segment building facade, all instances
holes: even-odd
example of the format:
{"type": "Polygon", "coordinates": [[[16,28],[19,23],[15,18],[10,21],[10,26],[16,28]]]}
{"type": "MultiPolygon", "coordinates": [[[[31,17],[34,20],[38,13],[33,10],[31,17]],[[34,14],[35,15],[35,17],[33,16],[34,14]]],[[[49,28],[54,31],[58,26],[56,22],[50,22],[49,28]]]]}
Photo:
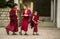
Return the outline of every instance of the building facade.
{"type": "MultiPolygon", "coordinates": [[[[42,4],[36,4],[39,1],[36,1],[36,0],[14,0],[14,3],[17,3],[18,4],[18,8],[20,10],[20,4],[25,4],[26,3],[28,7],[30,7],[30,8],[33,13],[34,10],[38,10],[36,8],[41,9],[40,11],[42,10],[43,16],[45,14],[49,15],[47,17],[51,18],[49,20],[54,24],[54,26],[56,26],[57,28],[60,28],[60,0],[49,0],[48,2],[47,0],[44,2],[44,0],[40,0],[42,4]],[[46,6],[45,7],[48,5],[45,2],[47,2],[49,4],[47,8],[41,7],[44,4],[45,5],[46,4],[46,6]],[[41,5],[41,6],[39,6],[40,8],[37,7],[35,8],[35,5],[37,5],[38,6],[38,5],[41,5]],[[44,13],[44,9],[45,9],[46,13],[44,13]],[[48,10],[49,12],[46,11],[48,10]],[[35,2],[37,2],[35,3],[35,2]],[[42,9],[41,8],[42,8],[42,9]]],[[[1,11],[0,16],[2,16],[0,17],[0,21],[2,22],[4,20],[4,21],[6,21],[6,24],[3,22],[2,24],[4,23],[5,26],[9,21],[8,20],[9,18],[8,18],[7,13],[9,13],[7,12],[6,14],[1,12],[1,11]],[[2,18],[4,18],[4,17],[7,18],[5,20],[3,19],[3,20],[1,20],[2,18]],[[5,16],[6,16],[6,17],[5,16]],[[7,19],[8,18],[8,19],[7,19]],[[6,20],[7,19],[7,20],[6,20]]],[[[40,12],[39,14],[41,14],[40,12]]],[[[1,22],[0,25],[1,25],[1,22]]],[[[3,9],[2,10],[3,11],[3,9]]],[[[8,1],[8,0],[7,0],[8,1]]]]}
{"type": "MultiPolygon", "coordinates": [[[[60,0],[50,0],[51,2],[51,13],[50,11],[51,16],[50,17],[52,22],[56,24],[57,28],[60,28],[60,0]]],[[[31,8],[32,12],[33,11],[34,3],[33,2],[29,2],[32,4],[30,4],[31,8]]],[[[15,3],[19,3],[17,2],[20,1],[22,4],[22,0],[17,0],[16,2],[15,0],[15,3]]]]}

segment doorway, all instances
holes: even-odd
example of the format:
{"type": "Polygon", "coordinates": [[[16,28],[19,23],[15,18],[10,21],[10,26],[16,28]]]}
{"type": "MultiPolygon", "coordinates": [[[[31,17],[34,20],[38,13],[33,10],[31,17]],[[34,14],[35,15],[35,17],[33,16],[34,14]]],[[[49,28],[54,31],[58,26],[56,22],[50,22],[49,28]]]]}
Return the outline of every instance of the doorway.
{"type": "Polygon", "coordinates": [[[51,0],[34,0],[34,10],[38,11],[38,12],[40,16],[43,16],[47,17],[45,16],[49,17],[51,16],[50,12],[51,14],[50,8],[51,10],[51,0]]]}

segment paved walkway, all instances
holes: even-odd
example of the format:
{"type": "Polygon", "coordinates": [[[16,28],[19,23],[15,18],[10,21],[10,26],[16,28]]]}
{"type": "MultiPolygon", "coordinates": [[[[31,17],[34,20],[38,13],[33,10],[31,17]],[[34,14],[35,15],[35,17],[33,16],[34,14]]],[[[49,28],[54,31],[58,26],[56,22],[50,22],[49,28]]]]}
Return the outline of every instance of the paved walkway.
{"type": "Polygon", "coordinates": [[[8,34],[7,36],[5,29],[4,28],[0,28],[0,39],[60,39],[60,29],[52,28],[45,28],[41,27],[40,26],[39,31],[38,33],[41,35],[36,36],[38,35],[33,36],[35,35],[32,35],[32,29],[29,28],[28,33],[29,35],[28,36],[22,35],[22,36],[18,34],[20,33],[17,32],[18,35],[11,35],[12,33],[11,31],[9,36],[8,34]]]}

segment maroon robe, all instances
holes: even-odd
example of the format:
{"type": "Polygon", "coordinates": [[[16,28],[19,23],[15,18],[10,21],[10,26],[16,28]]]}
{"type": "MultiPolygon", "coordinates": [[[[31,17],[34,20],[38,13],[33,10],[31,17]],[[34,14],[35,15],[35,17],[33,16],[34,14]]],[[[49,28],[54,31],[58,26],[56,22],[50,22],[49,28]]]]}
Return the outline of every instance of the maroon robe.
{"type": "MultiPolygon", "coordinates": [[[[24,16],[22,18],[22,23],[21,30],[24,30],[26,33],[28,29],[28,22],[29,16],[25,17],[27,16],[24,16]]],[[[23,15],[25,14],[25,9],[23,9],[22,12],[23,15]]],[[[28,13],[27,12],[27,14],[28,14],[28,13]]]]}
{"type": "Polygon", "coordinates": [[[30,23],[32,29],[34,26],[34,21],[33,23],[32,19],[34,15],[32,14],[31,18],[31,22],[30,23]]]}
{"type": "MultiPolygon", "coordinates": [[[[39,24],[35,24],[32,20],[31,23],[31,28],[35,27],[34,28],[34,32],[38,32],[38,26],[37,25],[39,24]]],[[[34,18],[33,20],[37,22],[38,22],[39,18],[39,16],[38,15],[34,15],[33,14],[34,18]]]]}
{"type": "Polygon", "coordinates": [[[28,9],[27,12],[29,16],[29,24],[31,21],[32,13],[30,9],[28,9]]]}
{"type": "Polygon", "coordinates": [[[13,32],[17,32],[18,30],[18,22],[16,14],[16,10],[14,8],[10,11],[9,15],[10,14],[9,18],[10,16],[10,22],[7,26],[6,29],[13,32]]]}

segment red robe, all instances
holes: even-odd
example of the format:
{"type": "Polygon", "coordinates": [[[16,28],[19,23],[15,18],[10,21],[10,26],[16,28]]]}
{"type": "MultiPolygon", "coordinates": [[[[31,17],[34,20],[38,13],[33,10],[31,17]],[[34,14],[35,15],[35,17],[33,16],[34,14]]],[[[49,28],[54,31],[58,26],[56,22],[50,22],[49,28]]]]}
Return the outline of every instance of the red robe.
{"type": "MultiPolygon", "coordinates": [[[[24,15],[22,18],[22,23],[21,30],[24,30],[26,33],[28,29],[28,22],[29,16],[25,17],[24,15]]],[[[23,16],[25,13],[25,9],[23,9],[22,12],[23,16]]],[[[28,14],[28,13],[27,12],[27,14],[28,14]]]]}
{"type": "MultiPolygon", "coordinates": [[[[31,22],[31,28],[34,28],[33,32],[34,30],[34,32],[38,32],[38,26],[37,25],[39,24],[35,24],[32,20],[31,22]]],[[[38,22],[39,18],[39,16],[38,15],[34,15],[33,14],[34,18],[33,20],[37,22],[38,22]]]]}
{"type": "Polygon", "coordinates": [[[9,15],[10,14],[9,18],[10,16],[10,22],[7,26],[6,29],[13,32],[17,32],[18,30],[18,22],[16,14],[16,10],[14,8],[10,11],[9,15]]]}

